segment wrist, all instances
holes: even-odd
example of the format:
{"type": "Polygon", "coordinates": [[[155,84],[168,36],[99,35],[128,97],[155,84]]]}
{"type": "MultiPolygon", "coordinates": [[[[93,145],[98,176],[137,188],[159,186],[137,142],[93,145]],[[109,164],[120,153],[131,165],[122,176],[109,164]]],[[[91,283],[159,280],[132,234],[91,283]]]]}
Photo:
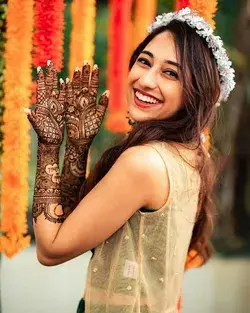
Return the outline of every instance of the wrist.
{"type": "Polygon", "coordinates": [[[59,145],[45,144],[38,141],[38,147],[37,154],[40,155],[51,155],[49,156],[53,157],[59,156],[60,147],[59,145]]]}

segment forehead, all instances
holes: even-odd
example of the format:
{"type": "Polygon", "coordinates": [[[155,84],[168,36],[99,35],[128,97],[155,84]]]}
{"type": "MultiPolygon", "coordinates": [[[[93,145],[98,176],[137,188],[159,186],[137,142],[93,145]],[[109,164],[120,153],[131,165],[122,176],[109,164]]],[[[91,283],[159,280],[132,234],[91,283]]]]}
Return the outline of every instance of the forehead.
{"type": "Polygon", "coordinates": [[[163,60],[170,59],[173,61],[177,61],[177,53],[175,45],[174,37],[172,33],[168,31],[159,34],[152,39],[145,48],[144,50],[147,50],[151,52],[154,56],[154,58],[165,59],[163,60]]]}

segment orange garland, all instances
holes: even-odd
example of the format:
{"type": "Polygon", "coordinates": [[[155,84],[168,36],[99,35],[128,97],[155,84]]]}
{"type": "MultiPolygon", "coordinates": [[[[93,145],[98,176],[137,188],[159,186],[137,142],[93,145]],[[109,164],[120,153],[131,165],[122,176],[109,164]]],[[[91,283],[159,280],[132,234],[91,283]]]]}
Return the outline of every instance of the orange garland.
{"type": "MultiPolygon", "coordinates": [[[[83,65],[83,61],[87,59],[91,66],[93,64],[95,48],[94,42],[95,38],[95,32],[96,24],[95,20],[96,14],[96,0],[84,0],[86,1],[78,0],[74,0],[71,7],[72,21],[72,29],[70,47],[70,54],[69,69],[70,77],[73,77],[74,69],[83,65]]],[[[90,171],[90,167],[91,157],[89,152],[87,163],[86,176],[87,178],[90,171]]]]}
{"type": "Polygon", "coordinates": [[[59,72],[62,68],[63,58],[63,41],[64,35],[63,31],[64,27],[64,9],[65,7],[64,0],[35,0],[35,22],[34,45],[34,53],[33,62],[35,66],[45,66],[47,61],[48,60],[52,60],[56,67],[59,72]]]}
{"type": "Polygon", "coordinates": [[[5,63],[6,67],[4,79],[4,101],[5,109],[3,117],[3,131],[4,137],[3,144],[2,167],[2,210],[1,231],[3,234],[0,238],[0,251],[4,253],[7,257],[11,257],[26,247],[30,245],[30,235],[25,235],[27,232],[27,223],[26,216],[28,204],[28,178],[29,144],[30,143],[29,130],[30,126],[26,116],[23,112],[22,107],[29,107],[31,92],[30,88],[32,76],[31,73],[31,61],[33,21],[33,0],[27,0],[22,2],[18,0],[8,0],[8,6],[5,55],[5,63]]]}
{"type": "MultiPolygon", "coordinates": [[[[190,0],[190,8],[197,11],[199,14],[201,16],[210,24],[213,29],[215,29],[215,23],[214,19],[217,9],[218,0],[209,0],[211,1],[203,0],[190,0]]],[[[209,128],[204,129],[205,141],[205,146],[208,151],[209,151],[211,145],[210,138],[210,133],[209,128]]]]}
{"type": "Polygon", "coordinates": [[[72,29],[70,47],[70,52],[69,71],[71,78],[76,67],[82,66],[84,60],[88,60],[88,61],[92,66],[93,64],[95,46],[94,44],[95,36],[95,30],[96,22],[95,24],[96,10],[96,0],[84,0],[86,1],[78,0],[74,0],[71,7],[72,23],[72,29]]]}
{"type": "Polygon", "coordinates": [[[132,0],[122,1],[124,0],[109,0],[109,11],[110,13],[108,29],[108,89],[110,90],[109,109],[110,114],[108,116],[104,125],[111,131],[116,132],[125,132],[131,129],[131,127],[128,123],[125,117],[127,112],[126,95],[128,68],[129,59],[131,43],[130,44],[132,27],[131,18],[131,10],[132,0]]]}
{"type": "Polygon", "coordinates": [[[147,33],[147,28],[152,22],[155,16],[156,12],[157,4],[157,0],[137,0],[135,6],[135,13],[133,33],[133,44],[134,44],[133,48],[135,49],[138,44],[146,37],[147,33]]]}
{"type": "Polygon", "coordinates": [[[190,0],[190,8],[197,11],[199,14],[201,16],[210,24],[213,29],[215,28],[215,23],[214,19],[217,9],[218,0],[208,0],[210,1],[204,0],[190,0]]]}

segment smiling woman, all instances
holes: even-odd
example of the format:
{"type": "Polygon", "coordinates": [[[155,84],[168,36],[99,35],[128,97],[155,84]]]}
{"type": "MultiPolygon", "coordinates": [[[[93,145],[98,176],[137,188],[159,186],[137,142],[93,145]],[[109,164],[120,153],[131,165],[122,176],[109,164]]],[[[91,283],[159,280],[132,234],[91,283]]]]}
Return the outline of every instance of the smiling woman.
{"type": "Polygon", "coordinates": [[[108,104],[108,93],[104,94],[96,107],[99,69],[95,65],[92,72],[88,63],[84,64],[82,71],[76,69],[72,83],[61,81],[60,90],[57,90],[57,75],[52,63],[48,63],[46,75],[38,68],[38,100],[35,112],[27,112],[29,119],[38,135],[38,158],[33,207],[34,227],[39,261],[44,265],[51,266],[65,262],[89,250],[94,252],[89,264],[86,289],[78,311],[91,313],[110,312],[177,312],[177,305],[181,290],[186,259],[196,251],[203,264],[210,258],[212,251],[210,240],[213,224],[213,209],[212,194],[215,178],[212,159],[204,149],[201,138],[202,131],[214,122],[217,101],[226,99],[233,87],[232,70],[221,42],[213,35],[209,25],[194,12],[187,9],[160,17],[150,27],[150,33],[136,49],[131,57],[127,91],[128,107],[133,124],[132,130],[120,144],[106,150],[86,180],[86,163],[89,147],[101,124],[108,104]],[[58,153],[62,139],[64,122],[67,127],[67,141],[62,178],[58,173],[58,153]]]}
{"type": "Polygon", "coordinates": [[[165,31],[152,39],[138,57],[135,63],[131,69],[128,78],[128,90],[127,94],[129,111],[132,118],[137,121],[143,121],[153,119],[164,119],[172,115],[181,108],[184,104],[182,100],[183,96],[183,87],[181,79],[182,78],[180,66],[177,62],[177,48],[175,44],[174,37],[171,32],[165,31]],[[148,110],[142,112],[141,108],[147,108],[148,110]]]}

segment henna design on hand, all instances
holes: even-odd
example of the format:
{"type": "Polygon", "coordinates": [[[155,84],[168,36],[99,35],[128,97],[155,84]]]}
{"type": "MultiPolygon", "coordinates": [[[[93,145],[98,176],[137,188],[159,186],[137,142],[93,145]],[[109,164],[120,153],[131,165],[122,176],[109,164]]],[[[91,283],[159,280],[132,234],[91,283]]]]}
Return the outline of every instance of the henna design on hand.
{"type": "Polygon", "coordinates": [[[103,94],[100,99],[98,105],[96,105],[96,99],[98,91],[99,79],[99,68],[95,65],[91,74],[90,71],[90,64],[85,64],[82,69],[82,73],[78,68],[74,73],[72,83],[68,80],[66,83],[66,127],[69,140],[74,146],[80,150],[82,146],[88,145],[92,142],[95,136],[98,132],[103,120],[108,104],[108,93],[103,94]]]}
{"type": "Polygon", "coordinates": [[[39,142],[46,144],[60,145],[63,139],[63,134],[65,122],[64,120],[65,100],[66,90],[64,82],[60,84],[60,90],[58,90],[58,83],[57,72],[52,62],[48,62],[46,69],[46,74],[45,77],[42,70],[39,66],[38,70],[37,87],[37,102],[34,110],[28,116],[29,120],[37,134],[39,142]]]}
{"type": "Polygon", "coordinates": [[[55,223],[61,223],[65,220],[66,216],[62,207],[61,202],[61,195],[60,178],[58,164],[59,160],[59,147],[51,145],[46,145],[40,142],[38,146],[37,161],[37,170],[36,175],[32,213],[35,222],[37,221],[37,217],[43,213],[48,220],[55,223]]]}
{"type": "Polygon", "coordinates": [[[93,139],[98,132],[104,117],[108,104],[108,92],[102,95],[97,106],[96,105],[96,99],[98,91],[99,79],[99,69],[95,65],[91,74],[90,65],[86,63],[83,67],[81,72],[78,68],[74,73],[72,82],[66,79],[66,127],[68,136],[67,139],[61,182],[62,194],[62,199],[66,212],[72,212],[73,210],[78,204],[79,192],[85,181],[88,152],[93,139]]]}

